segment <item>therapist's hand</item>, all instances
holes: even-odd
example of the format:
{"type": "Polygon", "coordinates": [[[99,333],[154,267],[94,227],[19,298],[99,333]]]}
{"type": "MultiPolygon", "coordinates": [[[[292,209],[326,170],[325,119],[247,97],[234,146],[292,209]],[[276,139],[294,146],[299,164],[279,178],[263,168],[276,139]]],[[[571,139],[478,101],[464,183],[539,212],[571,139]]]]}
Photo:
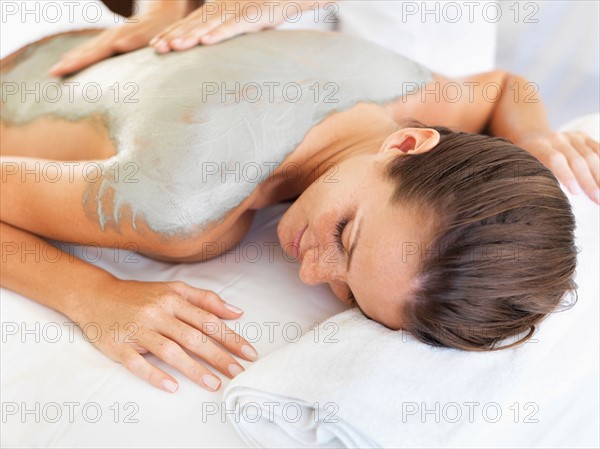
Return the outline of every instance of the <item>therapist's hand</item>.
{"type": "Polygon", "coordinates": [[[204,388],[213,391],[220,387],[221,381],[206,367],[190,356],[188,352],[194,354],[214,368],[231,378],[243,371],[242,367],[229,353],[235,354],[247,360],[256,360],[256,352],[246,340],[225,325],[221,319],[238,319],[243,311],[229,305],[213,292],[192,287],[182,282],[143,282],[114,280],[99,295],[86,301],[70,316],[84,331],[87,340],[95,344],[105,355],[122,364],[131,372],[156,387],[168,392],[175,392],[179,385],[174,378],[148,361],[142,354],[149,352],[173,367],[204,388]]]}
{"type": "Polygon", "coordinates": [[[531,135],[515,143],[532,154],[554,173],[558,180],[565,185],[572,194],[577,194],[580,187],[592,201],[600,205],[600,144],[584,132],[574,131],[572,132],[553,132],[531,135]]]}
{"type": "Polygon", "coordinates": [[[114,55],[129,52],[147,46],[151,38],[157,33],[182,18],[185,13],[185,4],[178,2],[173,2],[173,6],[166,8],[157,8],[132,18],[131,21],[114,28],[107,29],[88,41],[64,54],[61,58],[48,72],[53,76],[63,76],[73,73],[114,55]]]}
{"type": "Polygon", "coordinates": [[[214,1],[207,1],[204,5],[156,35],[149,43],[160,53],[166,53],[172,50],[185,50],[200,44],[207,45],[217,43],[240,34],[259,31],[264,29],[273,28],[282,23],[288,18],[292,19],[298,12],[317,7],[322,3],[335,3],[331,1],[327,2],[309,1],[292,1],[280,0],[275,2],[271,1],[237,0],[216,0],[214,1]]]}

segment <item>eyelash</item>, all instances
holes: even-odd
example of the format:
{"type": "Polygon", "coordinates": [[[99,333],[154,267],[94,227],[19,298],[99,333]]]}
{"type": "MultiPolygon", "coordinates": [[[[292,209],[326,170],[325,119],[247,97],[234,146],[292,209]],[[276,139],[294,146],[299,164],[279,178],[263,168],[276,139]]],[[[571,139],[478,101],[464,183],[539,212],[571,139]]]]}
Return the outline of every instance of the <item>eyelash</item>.
{"type": "MultiPolygon", "coordinates": [[[[338,248],[341,253],[345,251],[342,240],[342,234],[345,228],[349,222],[349,218],[342,218],[336,225],[336,231],[334,235],[338,248]]],[[[347,298],[353,305],[356,301],[354,296],[351,290],[349,288],[349,294],[347,298]]]]}
{"type": "Polygon", "coordinates": [[[344,252],[344,249],[342,241],[342,234],[346,226],[349,222],[349,218],[344,218],[339,221],[336,225],[336,231],[334,235],[338,248],[340,252],[344,252]]]}

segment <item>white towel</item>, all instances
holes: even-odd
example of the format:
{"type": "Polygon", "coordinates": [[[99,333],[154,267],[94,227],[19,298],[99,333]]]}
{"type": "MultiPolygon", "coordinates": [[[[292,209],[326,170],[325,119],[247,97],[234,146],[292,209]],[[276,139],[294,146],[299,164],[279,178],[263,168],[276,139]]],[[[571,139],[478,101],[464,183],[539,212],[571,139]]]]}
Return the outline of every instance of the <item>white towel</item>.
{"type": "MultiPolygon", "coordinates": [[[[233,381],[225,393],[227,410],[239,409],[233,423],[247,444],[253,447],[409,447],[465,446],[478,432],[487,433],[511,422],[513,415],[511,408],[520,399],[512,395],[523,379],[521,373],[541,359],[554,345],[552,335],[518,349],[481,353],[474,353],[430,347],[364,318],[355,308],[337,315],[320,326],[319,331],[266,357],[233,381]],[[495,423],[498,411],[503,415],[495,423]]],[[[532,412],[535,408],[522,404],[517,407],[522,414],[532,412]]]]}
{"type": "MultiPolygon", "coordinates": [[[[577,219],[577,244],[581,249],[577,274],[579,301],[572,309],[552,315],[541,324],[532,342],[507,350],[477,353],[428,346],[401,332],[392,331],[363,317],[356,308],[343,312],[324,322],[314,331],[260,360],[230,383],[225,392],[225,407],[233,412],[227,417],[248,445],[254,447],[528,447],[559,446],[598,439],[592,435],[597,426],[598,368],[598,208],[583,196],[571,197],[577,219]],[[582,410],[589,410],[589,421],[580,420],[582,410]]],[[[588,132],[598,139],[598,114],[586,118],[588,132]]],[[[573,128],[586,129],[579,120],[573,128]]]]}

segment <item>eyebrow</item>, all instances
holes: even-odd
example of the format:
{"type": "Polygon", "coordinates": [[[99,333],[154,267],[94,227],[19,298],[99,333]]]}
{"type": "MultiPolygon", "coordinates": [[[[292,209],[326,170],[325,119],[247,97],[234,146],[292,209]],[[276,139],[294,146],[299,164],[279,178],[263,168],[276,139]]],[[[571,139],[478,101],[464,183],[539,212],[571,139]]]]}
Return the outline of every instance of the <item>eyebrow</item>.
{"type": "Polygon", "coordinates": [[[360,236],[361,227],[360,226],[360,221],[357,226],[357,230],[355,234],[355,239],[354,237],[353,243],[349,251],[349,255],[347,263],[346,271],[349,272],[351,265],[352,260],[355,249],[360,236]]]}

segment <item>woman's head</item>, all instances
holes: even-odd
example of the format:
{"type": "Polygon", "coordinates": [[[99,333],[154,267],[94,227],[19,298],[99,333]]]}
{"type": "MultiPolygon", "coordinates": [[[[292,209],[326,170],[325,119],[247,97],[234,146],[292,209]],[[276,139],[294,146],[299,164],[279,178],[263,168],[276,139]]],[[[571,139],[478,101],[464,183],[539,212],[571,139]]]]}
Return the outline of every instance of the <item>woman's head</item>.
{"type": "Polygon", "coordinates": [[[300,240],[301,280],[310,284],[328,282],[339,299],[347,299],[351,293],[365,315],[393,329],[404,329],[423,342],[469,350],[490,350],[501,340],[530,330],[559,305],[565,293],[575,288],[573,277],[576,264],[576,248],[574,244],[574,219],[568,201],[553,175],[530,154],[503,139],[453,131],[442,127],[429,128],[415,123],[392,134],[377,153],[360,153],[345,159],[310,186],[284,216],[278,230],[281,242],[291,242],[306,228],[300,240]],[[336,240],[337,231],[341,229],[341,245],[336,240]],[[348,267],[350,251],[353,260],[348,267]]]}

